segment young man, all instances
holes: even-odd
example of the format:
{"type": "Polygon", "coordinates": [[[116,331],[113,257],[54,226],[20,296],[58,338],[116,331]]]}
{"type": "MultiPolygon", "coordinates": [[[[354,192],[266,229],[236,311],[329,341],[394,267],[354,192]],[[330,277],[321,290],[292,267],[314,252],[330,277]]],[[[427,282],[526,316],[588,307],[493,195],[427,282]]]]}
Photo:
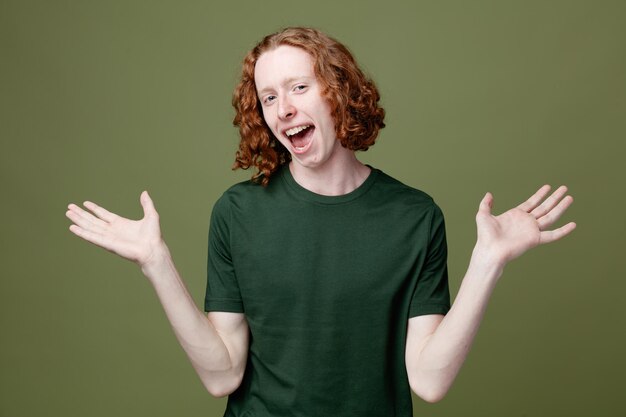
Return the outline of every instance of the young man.
{"type": "Polygon", "coordinates": [[[535,246],[560,239],[574,229],[575,223],[547,231],[573,201],[562,186],[549,196],[547,185],[519,206],[497,217],[490,213],[493,197],[488,193],[481,202],[476,217],[478,236],[469,267],[453,306],[449,306],[444,218],[431,198],[358,161],[354,152],[372,146],[383,123],[384,112],[378,105],[379,96],[374,84],[363,76],[346,47],[314,29],[290,28],[265,38],[245,57],[242,78],[233,98],[241,139],[235,168],[258,168],[251,181],[233,186],[216,202],[211,221],[207,294],[205,301],[206,316],[196,308],[177,272],[161,235],[157,213],[146,191],[140,196],[145,218],[130,222],[88,201],[85,206],[92,214],[70,203],[67,215],[74,223],[69,229],[80,237],[138,263],[155,288],[177,337],[210,394],[217,396],[230,395],[225,416],[372,416],[411,416],[411,390],[427,401],[439,401],[449,389],[469,350],[492,291],[506,263],[535,246]]]}

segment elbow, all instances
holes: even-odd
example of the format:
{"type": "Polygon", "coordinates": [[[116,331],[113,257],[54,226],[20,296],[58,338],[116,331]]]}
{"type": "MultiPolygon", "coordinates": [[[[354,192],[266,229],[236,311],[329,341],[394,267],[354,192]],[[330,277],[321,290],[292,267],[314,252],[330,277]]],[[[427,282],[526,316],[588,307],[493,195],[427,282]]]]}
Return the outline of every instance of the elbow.
{"type": "Polygon", "coordinates": [[[211,378],[203,379],[202,381],[205,388],[210,395],[216,398],[222,398],[227,396],[233,393],[240,386],[242,379],[242,375],[240,376],[234,376],[218,378],[211,378]]]}
{"type": "Polygon", "coordinates": [[[429,403],[436,403],[442,400],[446,395],[449,389],[449,386],[444,386],[434,383],[423,383],[423,382],[419,384],[414,381],[410,381],[410,386],[412,391],[420,398],[425,401],[429,403]]]}
{"type": "Polygon", "coordinates": [[[416,393],[422,400],[432,404],[436,403],[440,401],[445,397],[446,393],[447,392],[441,391],[428,391],[430,392],[416,393]]]}
{"type": "Polygon", "coordinates": [[[216,398],[222,398],[227,396],[234,392],[236,388],[235,389],[231,389],[227,387],[210,385],[210,386],[205,385],[205,387],[210,395],[216,398]]]}

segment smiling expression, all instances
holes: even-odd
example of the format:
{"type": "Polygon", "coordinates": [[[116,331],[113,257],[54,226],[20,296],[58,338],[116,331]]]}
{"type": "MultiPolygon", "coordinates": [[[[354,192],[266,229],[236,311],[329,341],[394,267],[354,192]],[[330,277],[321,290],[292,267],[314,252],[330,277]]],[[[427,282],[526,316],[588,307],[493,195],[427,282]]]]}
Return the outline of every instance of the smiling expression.
{"type": "Polygon", "coordinates": [[[336,136],[335,125],[328,102],[321,94],[322,87],[316,77],[314,70],[312,57],[305,51],[299,48],[286,45],[282,45],[274,49],[264,53],[258,58],[255,68],[255,82],[265,121],[274,135],[292,156],[292,162],[304,168],[318,168],[335,161],[340,162],[342,153],[350,151],[342,147],[336,136]]]}

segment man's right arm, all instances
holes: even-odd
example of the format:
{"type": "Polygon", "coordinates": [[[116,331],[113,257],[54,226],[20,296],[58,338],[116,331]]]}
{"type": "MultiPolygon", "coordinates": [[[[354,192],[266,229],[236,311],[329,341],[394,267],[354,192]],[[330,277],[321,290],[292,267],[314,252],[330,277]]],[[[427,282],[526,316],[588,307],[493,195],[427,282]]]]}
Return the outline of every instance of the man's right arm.
{"type": "Polygon", "coordinates": [[[178,339],[207,390],[214,396],[224,396],[234,391],[241,383],[247,360],[249,338],[247,321],[242,313],[212,312],[206,316],[198,309],[178,273],[173,262],[169,251],[161,236],[159,216],[148,194],[143,192],[140,199],[144,212],[144,217],[136,221],[121,217],[91,202],[83,203],[90,213],[74,204],[69,205],[66,215],[73,223],[70,227],[70,231],[85,240],[136,263],[153,286],[178,339]]]}
{"type": "Polygon", "coordinates": [[[239,387],[244,373],[247,360],[249,337],[247,322],[243,313],[209,312],[206,316],[198,309],[178,273],[165,244],[163,246],[151,262],[143,266],[142,270],[153,286],[171,324],[175,334],[206,389],[213,396],[220,397],[230,394],[239,387]]]}

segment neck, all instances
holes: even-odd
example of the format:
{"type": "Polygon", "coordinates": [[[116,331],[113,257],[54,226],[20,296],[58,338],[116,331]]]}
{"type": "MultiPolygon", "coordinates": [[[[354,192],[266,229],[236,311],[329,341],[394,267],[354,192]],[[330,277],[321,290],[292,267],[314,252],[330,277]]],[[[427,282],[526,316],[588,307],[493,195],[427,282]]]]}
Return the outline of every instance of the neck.
{"type": "Polygon", "coordinates": [[[366,180],[370,173],[370,168],[361,163],[356,157],[353,151],[345,152],[345,157],[340,161],[334,161],[340,163],[328,164],[314,168],[304,167],[292,161],[289,165],[290,171],[294,179],[299,185],[308,190],[317,194],[329,196],[336,196],[348,194],[356,189],[366,180]]]}

